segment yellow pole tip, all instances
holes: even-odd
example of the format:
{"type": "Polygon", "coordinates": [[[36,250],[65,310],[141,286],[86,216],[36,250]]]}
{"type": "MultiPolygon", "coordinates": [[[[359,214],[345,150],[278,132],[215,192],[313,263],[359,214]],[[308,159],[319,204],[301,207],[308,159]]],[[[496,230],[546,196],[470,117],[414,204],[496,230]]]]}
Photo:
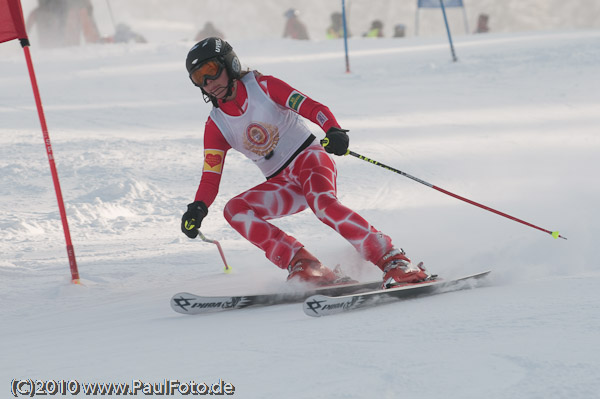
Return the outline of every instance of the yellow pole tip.
{"type": "Polygon", "coordinates": [[[224,269],[225,274],[230,274],[232,270],[230,266],[226,266],[224,269]]]}
{"type": "Polygon", "coordinates": [[[558,239],[560,235],[558,231],[555,231],[551,233],[552,237],[556,239],[558,239]]]}

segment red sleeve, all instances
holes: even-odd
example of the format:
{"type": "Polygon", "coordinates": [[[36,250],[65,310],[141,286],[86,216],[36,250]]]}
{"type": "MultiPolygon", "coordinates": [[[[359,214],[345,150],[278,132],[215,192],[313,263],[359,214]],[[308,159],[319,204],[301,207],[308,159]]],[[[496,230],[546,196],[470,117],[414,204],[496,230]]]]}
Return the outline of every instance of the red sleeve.
{"type": "Polygon", "coordinates": [[[260,75],[257,78],[259,85],[268,96],[276,103],[297,113],[318,125],[326,132],[331,127],[341,127],[328,107],[314,100],[300,92],[281,80],[272,76],[260,75]]]}
{"type": "Polygon", "coordinates": [[[195,197],[195,201],[203,201],[209,207],[214,201],[218,193],[220,183],[226,154],[231,147],[222,134],[213,120],[209,117],[205,125],[204,142],[204,159],[202,177],[195,197]]]}

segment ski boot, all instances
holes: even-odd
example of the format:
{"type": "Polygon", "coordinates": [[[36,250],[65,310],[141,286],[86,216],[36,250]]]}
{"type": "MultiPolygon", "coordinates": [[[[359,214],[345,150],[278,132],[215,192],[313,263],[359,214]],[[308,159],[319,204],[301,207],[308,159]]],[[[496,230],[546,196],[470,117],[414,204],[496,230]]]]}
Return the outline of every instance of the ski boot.
{"type": "Polygon", "coordinates": [[[386,253],[376,265],[384,272],[382,288],[385,289],[407,284],[412,284],[426,281],[434,277],[426,272],[422,262],[416,266],[412,264],[411,260],[405,256],[405,252],[401,249],[392,248],[387,254],[386,253]]]}
{"type": "Polygon", "coordinates": [[[313,286],[324,286],[348,284],[356,283],[356,281],[343,274],[339,266],[333,271],[321,264],[319,260],[302,247],[291,261],[288,270],[289,274],[287,278],[287,282],[298,282],[307,283],[313,286]]]}

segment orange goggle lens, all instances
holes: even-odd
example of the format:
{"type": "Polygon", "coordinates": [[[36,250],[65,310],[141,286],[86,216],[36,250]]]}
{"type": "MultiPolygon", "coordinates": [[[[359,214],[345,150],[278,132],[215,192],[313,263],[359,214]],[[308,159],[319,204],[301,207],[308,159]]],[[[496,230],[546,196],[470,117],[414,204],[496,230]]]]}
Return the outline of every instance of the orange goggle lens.
{"type": "Polygon", "coordinates": [[[206,85],[208,79],[214,80],[218,78],[222,72],[223,66],[218,62],[214,60],[206,62],[193,72],[190,77],[194,84],[198,86],[202,87],[206,85]]]}

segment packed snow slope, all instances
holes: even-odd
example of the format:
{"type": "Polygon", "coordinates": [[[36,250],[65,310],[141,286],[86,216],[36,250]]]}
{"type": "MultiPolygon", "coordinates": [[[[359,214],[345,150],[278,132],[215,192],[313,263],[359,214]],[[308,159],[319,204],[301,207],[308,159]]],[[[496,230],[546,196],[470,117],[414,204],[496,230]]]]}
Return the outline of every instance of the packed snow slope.
{"type": "MultiPolygon", "coordinates": [[[[83,285],[71,285],[62,227],[24,60],[20,53],[0,59],[0,320],[0,388],[7,398],[12,379],[60,379],[84,382],[160,382],[166,379],[212,383],[221,379],[235,386],[235,398],[595,398],[599,391],[600,273],[598,269],[600,127],[600,30],[464,36],[455,40],[458,62],[453,62],[444,38],[349,40],[351,73],[345,73],[342,41],[312,42],[237,40],[231,41],[244,66],[275,75],[330,107],[351,138],[351,149],[438,186],[567,237],[566,241],[457,200],[399,175],[351,157],[337,157],[339,198],[385,232],[415,260],[424,260],[430,270],[448,278],[493,268],[487,287],[396,303],[321,319],[307,318],[297,304],[190,317],[173,313],[168,299],[178,291],[211,294],[272,292],[286,289],[286,272],[276,268],[225,223],[221,210],[228,199],[263,180],[258,170],[237,153],[229,154],[219,195],[201,229],[207,236],[220,241],[234,273],[225,275],[216,246],[187,238],[179,231],[180,216],[194,196],[201,173],[204,123],[210,110],[185,73],[184,60],[191,43],[90,46],[50,51],[32,49],[83,285]]],[[[377,268],[361,260],[350,246],[308,212],[274,222],[298,238],[327,265],[341,264],[348,274],[361,280],[381,278],[377,268]]]]}

